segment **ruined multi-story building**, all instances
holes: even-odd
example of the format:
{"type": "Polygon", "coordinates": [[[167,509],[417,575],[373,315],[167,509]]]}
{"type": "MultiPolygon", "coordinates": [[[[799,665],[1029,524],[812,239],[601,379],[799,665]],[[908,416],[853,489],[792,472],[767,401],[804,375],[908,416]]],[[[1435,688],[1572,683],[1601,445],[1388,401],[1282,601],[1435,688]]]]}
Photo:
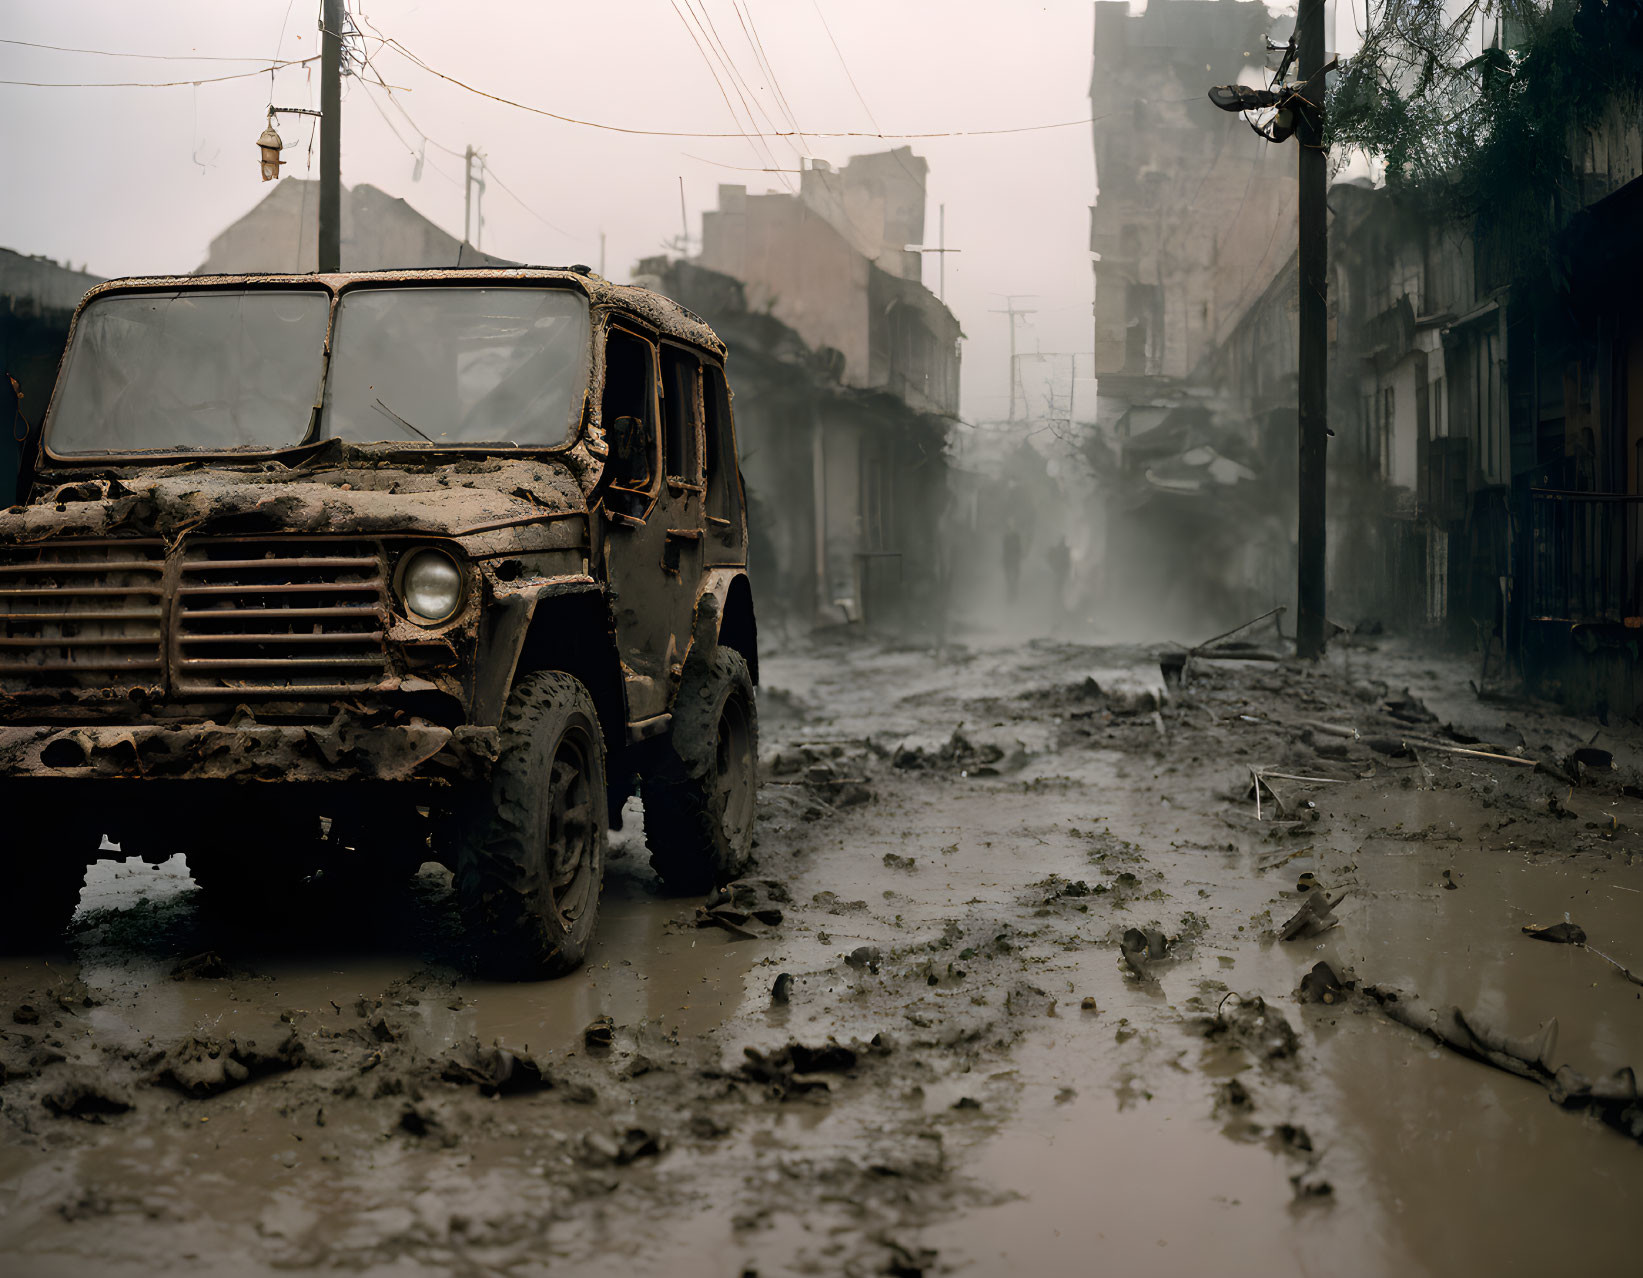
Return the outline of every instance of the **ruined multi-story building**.
{"type": "Polygon", "coordinates": [[[945,437],[959,404],[960,327],[956,318],[921,281],[926,163],[906,147],[853,158],[840,169],[815,160],[802,171],[797,192],[750,195],[744,186],[721,185],[717,209],[703,213],[701,255],[689,264],[641,263],[642,282],[652,282],[703,315],[728,339],[739,389],[737,421],[750,496],[763,518],[752,571],[767,578],[760,597],[780,601],[785,611],[803,622],[902,622],[935,617],[949,574],[935,531],[946,499],[945,437]]]}
{"type": "Polygon", "coordinates": [[[926,162],[907,147],[853,158],[839,170],[815,160],[801,172],[799,191],[750,195],[743,185],[720,185],[718,209],[703,214],[700,265],[742,281],[750,308],[769,311],[794,329],[808,344],[838,360],[842,384],[856,388],[890,390],[916,410],[956,416],[958,409],[961,328],[956,318],[922,282],[921,244],[924,228],[926,162]]]}
{"type": "Polygon", "coordinates": [[[1089,227],[1094,270],[1094,369],[1098,382],[1095,429],[1088,440],[1090,455],[1108,488],[1105,586],[1110,598],[1147,602],[1151,625],[1169,628],[1233,620],[1270,589],[1278,507],[1270,500],[1284,473],[1285,458],[1256,451],[1256,425],[1218,397],[1205,363],[1277,274],[1296,243],[1295,149],[1275,146],[1208,101],[1207,89],[1219,83],[1265,84],[1268,36],[1286,40],[1291,19],[1277,19],[1257,0],[1153,0],[1137,13],[1123,0],[1095,3],[1091,91],[1097,191],[1089,227]]]}
{"type": "Polygon", "coordinates": [[[1275,21],[1259,0],[1152,0],[1142,12],[1132,12],[1127,0],[1102,0],[1095,4],[1094,61],[1090,90],[1098,195],[1091,212],[1090,250],[1096,255],[1094,351],[1102,398],[1135,403],[1189,377],[1270,280],[1294,244],[1297,188],[1293,150],[1272,146],[1252,131],[1241,117],[1217,110],[1206,98],[1207,88],[1217,83],[1264,83],[1267,40],[1275,21]]]}

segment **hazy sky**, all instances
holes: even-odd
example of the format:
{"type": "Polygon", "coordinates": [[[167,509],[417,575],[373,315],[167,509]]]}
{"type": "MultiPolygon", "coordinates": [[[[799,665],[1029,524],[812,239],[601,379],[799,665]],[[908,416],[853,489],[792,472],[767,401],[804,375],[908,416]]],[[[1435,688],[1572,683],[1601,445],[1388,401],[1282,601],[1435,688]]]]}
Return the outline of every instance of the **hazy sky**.
{"type": "MultiPolygon", "coordinates": [[[[784,118],[783,100],[802,130],[900,133],[1002,128],[1087,119],[1093,15],[1090,0],[521,0],[356,0],[353,11],[436,69],[476,87],[567,116],[631,128],[725,133],[738,127],[682,14],[705,15],[742,80],[762,129],[784,118]],[[775,77],[772,85],[743,26],[750,18],[775,77]]],[[[256,143],[272,93],[265,76],[172,88],[47,88],[0,85],[1,246],[67,260],[104,275],[193,270],[212,236],[269,192],[258,179],[256,143]]],[[[401,106],[433,142],[459,152],[470,142],[486,151],[495,175],[485,205],[484,249],[528,263],[599,262],[599,233],[605,231],[607,275],[625,280],[636,260],[680,233],[680,177],[693,236],[723,181],[774,190],[797,176],[756,169],[797,169],[800,152],[834,162],[891,144],[869,139],[652,138],[563,123],[484,99],[440,80],[369,37],[365,48],[401,106]]],[[[946,204],[948,300],[966,331],[962,410],[972,420],[1003,416],[1008,394],[1004,293],[1031,294],[1037,313],[1020,333],[1024,349],[1087,352],[1091,341],[1088,215],[1095,178],[1089,125],[1018,134],[913,141],[930,166],[926,243],[935,244],[938,205],[946,204]]],[[[4,39],[127,53],[293,59],[317,54],[317,0],[56,0],[0,0],[4,39]]],[[[443,228],[462,232],[461,159],[429,146],[420,181],[412,178],[419,137],[380,87],[345,80],[342,180],[370,183],[404,198],[443,228]]],[[[254,68],[257,63],[100,57],[0,43],[0,81],[193,81],[254,68]]],[[[271,87],[276,106],[317,106],[318,67],[279,70],[271,87]]],[[[308,176],[307,119],[282,120],[292,174],[308,176]]],[[[723,67],[714,65],[739,115],[743,106],[723,67]]],[[[937,261],[926,259],[925,282],[936,287],[937,261]]]]}

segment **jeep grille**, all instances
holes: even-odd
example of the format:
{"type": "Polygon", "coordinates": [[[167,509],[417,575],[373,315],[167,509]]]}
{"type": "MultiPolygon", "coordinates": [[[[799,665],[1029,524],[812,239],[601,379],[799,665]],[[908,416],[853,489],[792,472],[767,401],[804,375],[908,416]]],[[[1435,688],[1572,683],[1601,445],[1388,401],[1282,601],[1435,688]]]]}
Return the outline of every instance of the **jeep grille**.
{"type": "Polygon", "coordinates": [[[388,585],[383,547],[374,541],[270,538],[248,539],[195,538],[169,554],[160,540],[57,541],[36,547],[0,547],[0,692],[62,688],[150,688],[181,697],[294,693],[332,694],[368,690],[381,682],[387,670],[388,585]]]}
{"type": "Polygon", "coordinates": [[[176,594],[173,631],[174,689],[182,695],[275,689],[334,692],[368,689],[382,680],[386,666],[384,641],[388,617],[387,581],[382,549],[369,542],[205,539],[185,543],[176,594]]]}
{"type": "Polygon", "coordinates": [[[111,540],[63,542],[35,547],[8,547],[0,561],[0,689],[15,691],[21,688],[70,684],[81,687],[158,686],[162,681],[164,545],[158,541],[111,540]]]}

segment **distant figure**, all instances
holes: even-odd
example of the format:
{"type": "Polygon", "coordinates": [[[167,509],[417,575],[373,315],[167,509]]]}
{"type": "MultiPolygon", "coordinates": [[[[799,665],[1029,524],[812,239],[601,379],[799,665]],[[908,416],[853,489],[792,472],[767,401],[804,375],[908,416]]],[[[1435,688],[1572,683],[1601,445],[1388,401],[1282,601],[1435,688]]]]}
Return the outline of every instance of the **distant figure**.
{"type": "Polygon", "coordinates": [[[1046,559],[1051,579],[1051,600],[1052,628],[1058,628],[1066,613],[1066,586],[1070,571],[1070,550],[1063,538],[1059,538],[1046,550],[1046,559]]]}
{"type": "Polygon", "coordinates": [[[1022,538],[1012,522],[1007,526],[1003,535],[1002,548],[1002,556],[1007,602],[1014,603],[1018,595],[1020,567],[1023,551],[1022,538]]]}

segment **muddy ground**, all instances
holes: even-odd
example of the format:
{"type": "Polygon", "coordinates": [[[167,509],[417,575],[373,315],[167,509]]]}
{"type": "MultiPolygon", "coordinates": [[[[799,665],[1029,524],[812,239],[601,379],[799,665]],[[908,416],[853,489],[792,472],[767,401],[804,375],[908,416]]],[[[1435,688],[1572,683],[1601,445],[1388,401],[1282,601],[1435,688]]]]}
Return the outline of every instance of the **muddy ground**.
{"type": "Polygon", "coordinates": [[[756,880],[715,916],[658,895],[633,819],[617,837],[599,941],[585,972],[554,983],[502,987],[465,976],[446,875],[430,865],[404,893],[306,902],[264,922],[218,916],[176,860],[156,868],[114,860],[95,866],[64,952],[0,962],[0,1255],[7,1275],[291,1272],[750,1274],[1088,1273],[1355,1274],[1637,1272],[1631,1223],[1643,1172],[1643,1116],[1624,1068],[1643,1061],[1643,990],[1615,965],[1643,969],[1643,734],[1473,695],[1463,665],[1362,639],[1340,642],[1323,669],[1271,662],[1194,662],[1181,688],[1162,688],[1156,650],[1044,644],[917,649],[842,643],[766,655],[762,694],[765,770],[756,880]],[[1285,942],[1276,936],[1303,909],[1335,925],[1285,942]],[[1522,929],[1571,922],[1587,943],[1550,943],[1522,929]]]}

